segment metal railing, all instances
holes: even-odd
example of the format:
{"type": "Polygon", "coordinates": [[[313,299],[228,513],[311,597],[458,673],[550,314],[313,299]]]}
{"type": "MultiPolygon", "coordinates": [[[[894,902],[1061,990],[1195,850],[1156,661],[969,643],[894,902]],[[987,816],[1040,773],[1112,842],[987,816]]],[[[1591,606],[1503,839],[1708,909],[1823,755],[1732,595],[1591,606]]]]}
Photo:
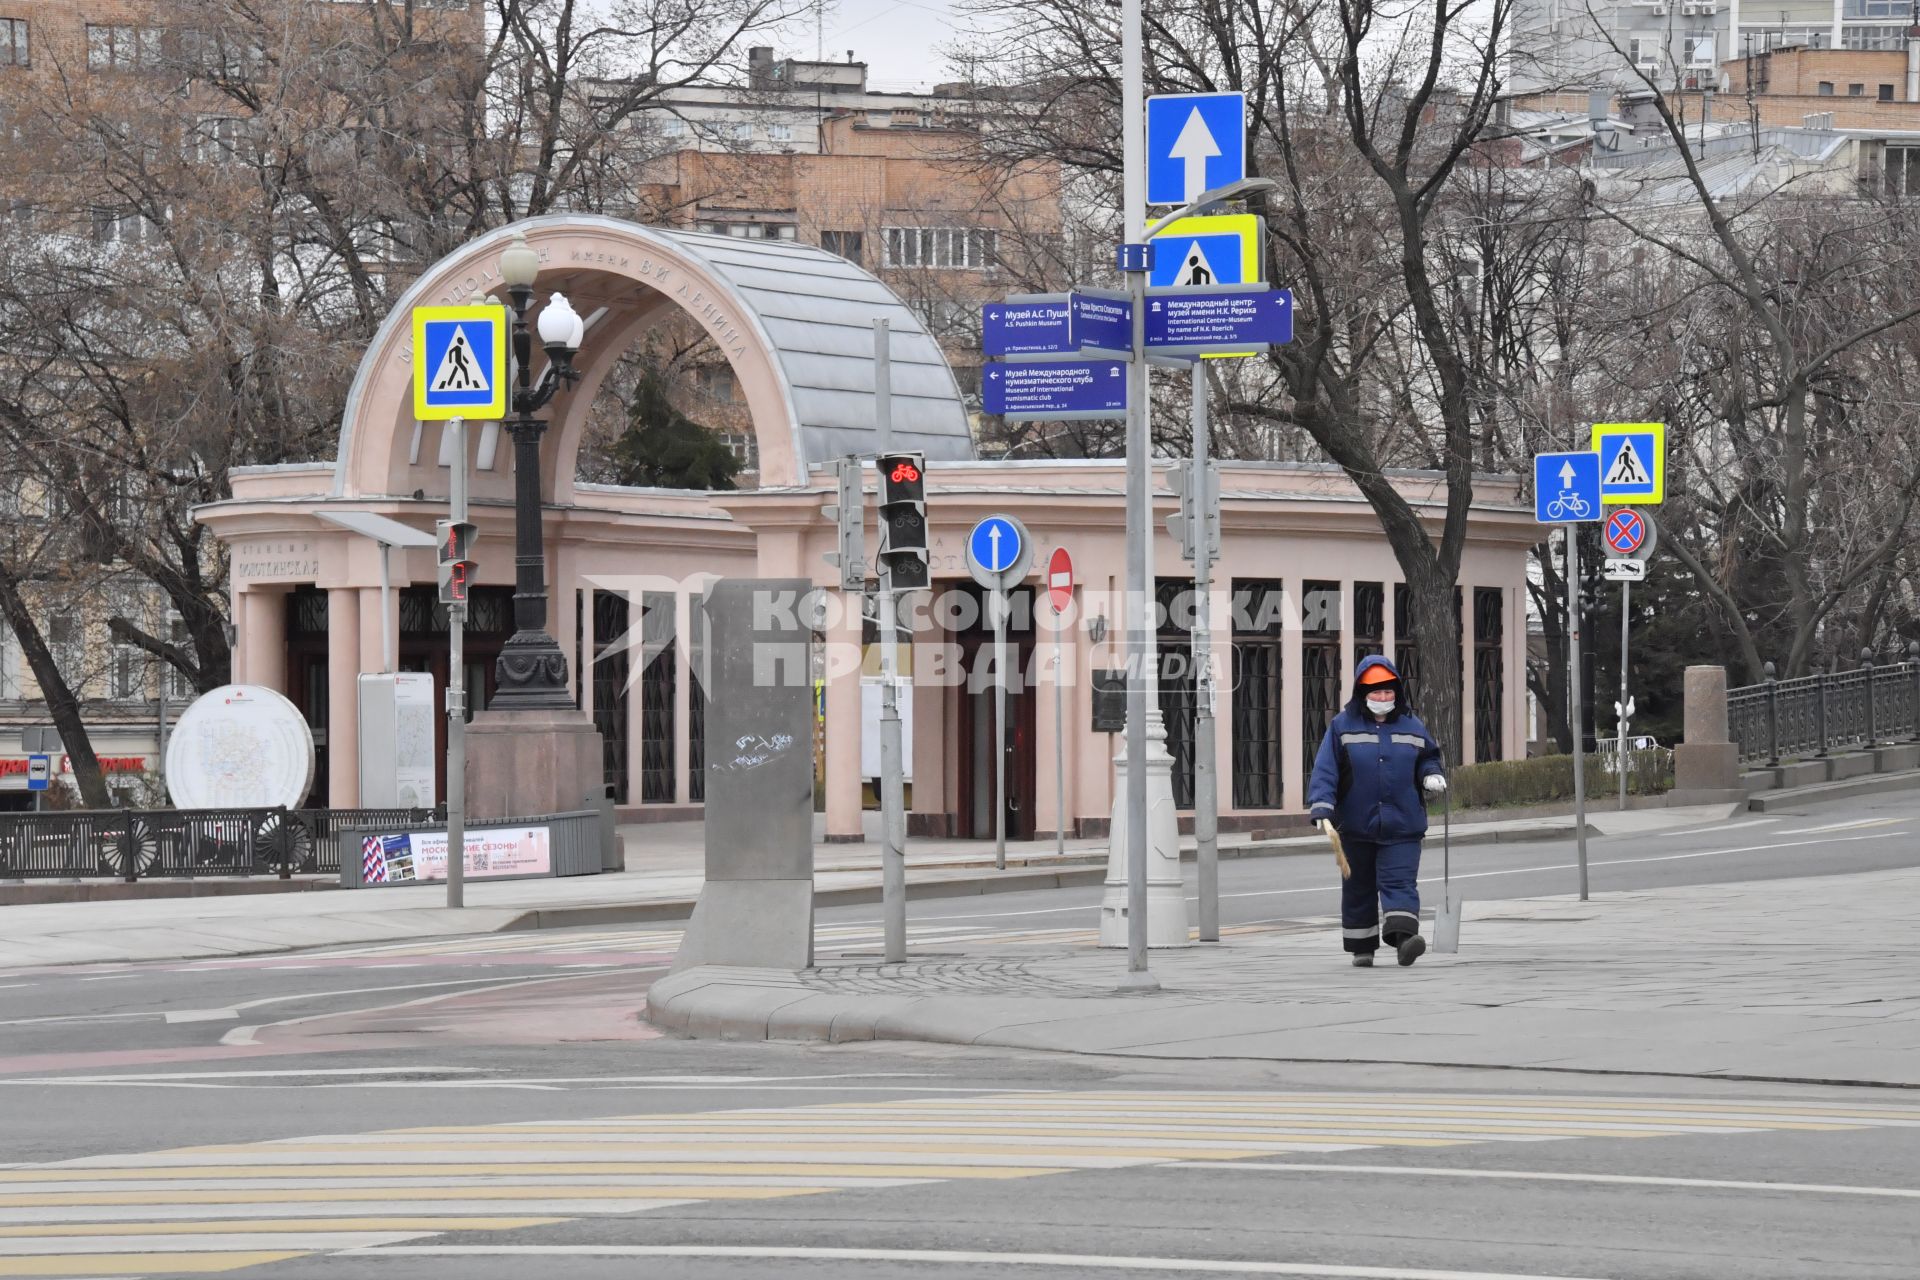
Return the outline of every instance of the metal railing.
{"type": "Polygon", "coordinates": [[[277,875],[285,879],[296,873],[338,874],[345,829],[372,823],[410,824],[431,818],[429,811],[405,809],[295,810],[268,808],[221,810],[80,810],[0,815],[0,880],[114,878],[130,882],[140,879],[277,875]]]}
{"type": "Polygon", "coordinates": [[[1765,679],[1759,684],[1728,690],[1729,737],[1738,745],[1741,762],[1777,766],[1783,759],[1822,758],[1836,751],[1863,749],[1905,741],[1920,741],[1920,642],[1913,642],[1905,662],[1875,664],[1870,650],[1862,652],[1860,665],[1853,670],[1824,672],[1787,680],[1776,679],[1771,661],[1764,666],[1765,679]]]}

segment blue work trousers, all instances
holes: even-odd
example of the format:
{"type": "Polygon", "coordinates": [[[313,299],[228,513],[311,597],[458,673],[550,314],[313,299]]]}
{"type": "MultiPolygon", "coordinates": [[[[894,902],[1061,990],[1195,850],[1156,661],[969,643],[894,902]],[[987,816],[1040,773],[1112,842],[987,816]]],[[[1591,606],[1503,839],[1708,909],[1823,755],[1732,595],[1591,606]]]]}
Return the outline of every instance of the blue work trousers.
{"type": "Polygon", "coordinates": [[[1342,838],[1352,874],[1342,884],[1342,917],[1344,949],[1350,953],[1373,953],[1383,939],[1390,948],[1419,932],[1419,901],[1417,879],[1422,844],[1417,840],[1378,844],[1354,839],[1342,838]]]}

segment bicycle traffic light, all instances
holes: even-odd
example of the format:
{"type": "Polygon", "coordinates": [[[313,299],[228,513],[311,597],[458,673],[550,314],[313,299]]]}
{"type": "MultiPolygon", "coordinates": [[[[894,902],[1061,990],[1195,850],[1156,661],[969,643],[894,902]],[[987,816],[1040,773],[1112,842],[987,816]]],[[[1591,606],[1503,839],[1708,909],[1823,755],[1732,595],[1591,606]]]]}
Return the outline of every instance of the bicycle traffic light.
{"type": "Polygon", "coordinates": [[[469,597],[469,586],[477,564],[472,558],[474,542],[477,536],[477,526],[469,521],[439,520],[436,524],[438,551],[438,598],[444,605],[466,604],[469,597]]]}
{"type": "Polygon", "coordinates": [[[879,479],[880,533],[879,558],[884,585],[898,591],[928,588],[931,582],[926,511],[925,460],[921,453],[882,454],[875,460],[879,479]]]}

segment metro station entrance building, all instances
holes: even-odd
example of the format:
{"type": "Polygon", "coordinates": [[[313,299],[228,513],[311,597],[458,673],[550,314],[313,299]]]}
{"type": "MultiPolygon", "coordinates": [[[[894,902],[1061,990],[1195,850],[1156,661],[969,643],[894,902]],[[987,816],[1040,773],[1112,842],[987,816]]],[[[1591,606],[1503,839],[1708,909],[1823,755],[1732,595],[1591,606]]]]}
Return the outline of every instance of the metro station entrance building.
{"type": "MultiPolygon", "coordinates": [[[[1066,827],[1087,835],[1104,831],[1114,794],[1114,737],[1093,728],[1092,672],[1120,667],[1125,477],[1120,460],[977,462],[963,398],[937,345],[902,301],[867,271],[815,247],[648,228],[598,216],[552,215],[491,234],[435,265],[400,301],[370,347],[347,400],[334,461],[237,470],[230,497],[199,512],[232,555],[235,680],[281,689],[306,713],[322,750],[315,801],[346,807],[358,801],[357,676],[382,669],[387,617],[399,668],[447,677],[447,637],[431,549],[392,550],[384,616],[380,547],[322,518],[326,511],[372,511],[427,532],[447,513],[451,438],[412,416],[409,310],[496,291],[498,254],[517,230],[542,257],[538,297],[559,289],[588,320],[578,388],[552,404],[541,457],[550,629],[568,655],[573,694],[603,735],[606,775],[624,820],[697,817],[702,800],[704,698],[689,660],[700,594],[713,576],[801,577],[832,586],[834,460],[873,452],[873,321],[892,322],[893,446],[927,454],[934,591],[911,597],[911,826],[915,834],[992,837],[993,751],[1007,752],[1009,835],[1052,831],[1055,821],[1052,617],[1037,589],[1017,600],[1009,642],[1016,682],[1004,731],[994,732],[990,636],[961,552],[968,528],[995,511],[1023,520],[1039,555],[1065,545],[1076,563],[1076,598],[1064,632],[1066,827]],[[758,489],[710,493],[576,483],[576,460],[591,399],[619,355],[676,308],[700,324],[730,362],[753,420],[761,466],[758,489]]],[[[1314,748],[1359,656],[1387,652],[1408,672],[1417,707],[1420,671],[1437,661],[1459,662],[1464,677],[1463,738],[1471,761],[1525,753],[1526,551],[1540,536],[1513,477],[1484,477],[1477,486],[1460,576],[1461,652],[1436,656],[1413,650],[1396,562],[1367,503],[1335,467],[1230,462],[1222,466],[1223,550],[1215,563],[1214,662],[1224,677],[1215,716],[1223,827],[1244,829],[1301,811],[1314,748]]],[[[466,644],[467,681],[476,710],[492,690],[493,660],[512,628],[513,452],[497,423],[468,430],[479,568],[466,644]]],[[[873,750],[859,664],[823,662],[820,717],[828,837],[858,839],[873,750]]],[[[1191,807],[1193,681],[1187,660],[1190,573],[1164,533],[1157,540],[1165,717],[1177,805],[1191,807]]],[[[857,605],[827,611],[822,653],[856,653],[874,638],[857,605]]],[[[1409,473],[1395,482],[1438,529],[1445,495],[1439,475],[1409,473]]],[[[1174,505],[1162,480],[1155,529],[1174,505]]]]}

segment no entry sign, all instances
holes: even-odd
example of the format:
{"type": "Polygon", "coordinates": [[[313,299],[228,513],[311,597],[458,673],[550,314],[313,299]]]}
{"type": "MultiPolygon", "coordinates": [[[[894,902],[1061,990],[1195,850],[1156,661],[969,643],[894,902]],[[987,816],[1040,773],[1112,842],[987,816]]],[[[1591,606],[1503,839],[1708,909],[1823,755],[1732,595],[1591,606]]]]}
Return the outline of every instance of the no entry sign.
{"type": "Polygon", "coordinates": [[[1615,512],[1607,521],[1604,532],[1608,546],[1617,557],[1634,557],[1647,545],[1648,527],[1645,517],[1637,510],[1627,509],[1615,512]]]}
{"type": "Polygon", "coordinates": [[[1073,584],[1072,563],[1066,548],[1056,548],[1050,556],[1047,573],[1047,586],[1049,602],[1055,614],[1064,613],[1071,601],[1073,584]]]}

